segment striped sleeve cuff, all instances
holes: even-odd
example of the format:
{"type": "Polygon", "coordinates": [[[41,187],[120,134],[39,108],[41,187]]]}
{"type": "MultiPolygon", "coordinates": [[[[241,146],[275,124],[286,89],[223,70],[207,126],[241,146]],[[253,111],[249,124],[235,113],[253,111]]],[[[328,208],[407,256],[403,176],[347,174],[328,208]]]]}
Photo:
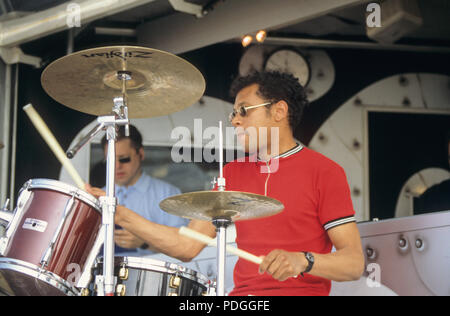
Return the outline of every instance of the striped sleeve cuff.
{"type": "Polygon", "coordinates": [[[353,222],[357,221],[356,220],[354,216],[347,216],[349,217],[345,217],[337,219],[327,222],[324,226],[324,228],[326,231],[332,228],[345,224],[353,222]]]}

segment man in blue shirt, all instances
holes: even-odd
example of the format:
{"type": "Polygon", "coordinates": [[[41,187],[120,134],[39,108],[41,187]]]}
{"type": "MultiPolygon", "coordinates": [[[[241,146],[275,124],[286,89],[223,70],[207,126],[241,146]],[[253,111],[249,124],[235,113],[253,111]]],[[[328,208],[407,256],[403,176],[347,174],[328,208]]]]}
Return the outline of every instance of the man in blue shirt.
{"type": "MultiPolygon", "coordinates": [[[[159,202],[168,197],[182,193],[178,188],[161,180],[150,177],[142,171],[142,162],[144,159],[144,149],[142,143],[142,137],[139,131],[134,126],[130,125],[130,130],[129,137],[125,137],[125,131],[123,125],[119,129],[116,144],[115,189],[118,204],[124,206],[152,222],[168,226],[177,227],[188,225],[188,220],[165,212],[159,208],[159,202]]],[[[115,253],[119,255],[130,255],[145,256],[153,253],[144,242],[144,241],[129,232],[118,227],[115,231],[115,240],[116,246],[115,253]]],[[[105,136],[102,140],[102,146],[106,153],[108,144],[105,136]]]]}

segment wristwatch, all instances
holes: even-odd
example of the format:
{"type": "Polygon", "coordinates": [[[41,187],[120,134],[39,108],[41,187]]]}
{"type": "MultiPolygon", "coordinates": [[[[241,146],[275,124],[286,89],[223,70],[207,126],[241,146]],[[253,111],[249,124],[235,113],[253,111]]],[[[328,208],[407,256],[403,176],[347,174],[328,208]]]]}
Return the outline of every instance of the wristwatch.
{"type": "Polygon", "coordinates": [[[310,272],[313,266],[314,262],[314,257],[312,253],[308,252],[303,252],[307,261],[308,261],[308,265],[305,271],[301,272],[302,277],[304,273],[306,273],[310,272]]]}

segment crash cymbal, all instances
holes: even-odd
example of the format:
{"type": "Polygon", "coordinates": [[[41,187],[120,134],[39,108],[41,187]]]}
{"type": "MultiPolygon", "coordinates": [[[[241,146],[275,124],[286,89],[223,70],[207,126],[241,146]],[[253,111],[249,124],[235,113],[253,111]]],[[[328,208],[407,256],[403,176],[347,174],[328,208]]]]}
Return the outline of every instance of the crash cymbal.
{"type": "Polygon", "coordinates": [[[200,71],[184,59],[169,53],[149,48],[130,46],[111,46],[84,50],[63,57],[50,64],[42,73],[41,82],[44,89],[54,100],[68,107],[81,112],[98,116],[110,114],[113,107],[113,98],[122,96],[122,92],[126,91],[126,98],[129,111],[129,118],[143,118],[167,115],[182,110],[198,101],[205,91],[205,81],[200,71]],[[125,76],[129,75],[131,80],[126,80],[126,86],[124,90],[123,80],[118,79],[117,72],[122,72],[125,76]]]}
{"type": "Polygon", "coordinates": [[[210,221],[217,218],[225,218],[233,221],[253,219],[274,215],[282,211],[284,208],[283,204],[277,200],[264,196],[251,193],[232,191],[201,191],[182,194],[170,197],[160,202],[160,208],[168,213],[186,218],[210,221]]]}

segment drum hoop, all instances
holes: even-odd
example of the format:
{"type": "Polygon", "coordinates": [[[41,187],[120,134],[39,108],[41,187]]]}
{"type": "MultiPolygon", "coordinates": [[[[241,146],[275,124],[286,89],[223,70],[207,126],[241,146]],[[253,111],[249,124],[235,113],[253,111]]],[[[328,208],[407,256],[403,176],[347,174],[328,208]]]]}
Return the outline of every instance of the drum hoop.
{"type": "Polygon", "coordinates": [[[27,275],[44,282],[54,287],[69,296],[78,296],[78,290],[68,282],[59,276],[49,271],[42,269],[37,266],[24,261],[10,258],[0,258],[0,270],[10,270],[21,273],[27,275]]]}
{"type": "MultiPolygon", "coordinates": [[[[84,202],[92,207],[101,214],[101,209],[100,202],[95,197],[84,191],[76,187],[69,184],[64,183],[60,181],[49,179],[30,179],[29,182],[28,189],[47,189],[55,191],[66,194],[70,196],[75,195],[76,198],[84,202]]],[[[27,187],[27,184],[23,185],[27,187]]]]}
{"type": "MultiPolygon", "coordinates": [[[[125,257],[115,256],[115,262],[121,264],[125,264],[127,267],[159,272],[165,273],[176,274],[189,280],[197,282],[206,287],[208,287],[210,283],[209,279],[202,274],[196,271],[182,266],[175,263],[167,262],[160,260],[150,258],[140,257],[125,257]]],[[[99,257],[96,264],[103,263],[103,257],[99,257]]]]}

